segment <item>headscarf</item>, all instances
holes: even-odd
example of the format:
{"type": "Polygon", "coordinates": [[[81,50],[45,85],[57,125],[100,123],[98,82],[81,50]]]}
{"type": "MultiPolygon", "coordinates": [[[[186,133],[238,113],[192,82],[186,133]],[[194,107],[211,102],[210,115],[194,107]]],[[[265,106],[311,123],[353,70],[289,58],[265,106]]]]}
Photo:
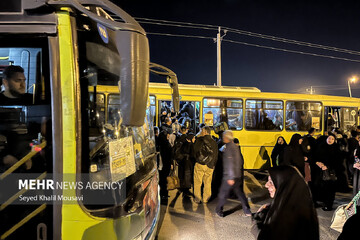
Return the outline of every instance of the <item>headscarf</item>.
{"type": "Polygon", "coordinates": [[[313,204],[309,188],[305,181],[297,170],[290,166],[279,166],[281,167],[271,168],[269,171],[270,176],[275,186],[276,190],[274,198],[270,206],[258,236],[258,239],[262,240],[269,239],[282,239],[301,240],[305,239],[310,240],[319,240],[319,226],[316,211],[313,204]]]}
{"type": "MultiPolygon", "coordinates": [[[[339,145],[335,142],[331,145],[330,146],[327,142],[327,137],[324,142],[319,143],[318,147],[317,147],[315,155],[316,159],[317,162],[321,162],[330,169],[334,169],[339,165],[340,149],[339,145]]],[[[329,136],[334,136],[333,134],[329,134],[329,136]]]]}
{"type": "Polygon", "coordinates": [[[271,154],[272,162],[273,160],[273,164],[275,167],[274,163],[276,163],[276,159],[278,155],[279,157],[279,164],[281,164],[282,159],[283,161],[283,156],[279,156],[281,153],[282,155],[284,150],[287,146],[287,143],[284,137],[283,136],[279,136],[276,141],[276,143],[271,154]],[[281,137],[282,138],[284,142],[283,144],[279,144],[278,141],[281,137]]]}
{"type": "Polygon", "coordinates": [[[301,140],[301,135],[299,134],[294,134],[291,139],[289,144],[286,148],[284,152],[284,164],[282,165],[289,165],[297,167],[300,172],[304,175],[304,170],[305,164],[303,151],[301,146],[299,143],[300,138],[301,140]]]}
{"type": "Polygon", "coordinates": [[[290,141],[289,146],[293,148],[298,148],[299,146],[299,140],[301,139],[301,135],[297,133],[293,135],[290,141]]]}

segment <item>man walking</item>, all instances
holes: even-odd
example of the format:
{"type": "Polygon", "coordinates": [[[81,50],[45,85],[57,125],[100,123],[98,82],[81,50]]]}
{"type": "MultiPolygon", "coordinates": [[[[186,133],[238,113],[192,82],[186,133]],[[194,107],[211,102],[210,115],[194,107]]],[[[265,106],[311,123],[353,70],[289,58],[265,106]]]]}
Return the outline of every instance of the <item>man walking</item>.
{"type": "Polygon", "coordinates": [[[243,167],[244,161],[241,153],[239,149],[233,141],[234,137],[232,131],[228,130],[223,133],[223,141],[225,144],[220,151],[223,151],[223,178],[219,193],[219,199],[218,204],[216,208],[216,212],[220,217],[224,217],[223,207],[232,189],[236,196],[241,202],[243,210],[246,216],[251,216],[250,208],[246,197],[243,191],[243,167]]]}
{"type": "Polygon", "coordinates": [[[194,148],[195,156],[196,163],[194,169],[194,195],[195,197],[194,202],[199,204],[201,201],[206,204],[211,196],[211,186],[213,173],[216,163],[218,156],[218,150],[216,142],[212,139],[211,134],[211,128],[207,126],[202,129],[202,135],[198,136],[195,142],[194,148]],[[201,189],[202,183],[204,183],[203,194],[203,198],[201,198],[201,189]]]}

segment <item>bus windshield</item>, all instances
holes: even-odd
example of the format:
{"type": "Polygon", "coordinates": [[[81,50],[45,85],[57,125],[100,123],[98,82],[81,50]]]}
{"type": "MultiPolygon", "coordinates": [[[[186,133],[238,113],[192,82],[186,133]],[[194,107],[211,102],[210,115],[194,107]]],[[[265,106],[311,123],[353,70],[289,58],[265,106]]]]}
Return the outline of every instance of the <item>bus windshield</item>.
{"type": "MultiPolygon", "coordinates": [[[[82,151],[81,174],[85,181],[96,182],[118,182],[124,186],[123,191],[107,190],[90,198],[84,197],[84,199],[92,199],[91,203],[84,201],[84,205],[92,214],[98,216],[115,217],[120,214],[110,210],[100,213],[99,209],[106,209],[121,206],[120,216],[133,213],[133,211],[142,209],[142,203],[140,204],[130,197],[142,196],[145,191],[154,196],[151,191],[157,192],[157,187],[150,191],[145,188],[140,183],[152,176],[148,176],[155,173],[156,167],[156,152],[152,121],[149,107],[146,112],[144,124],[140,127],[134,126],[124,126],[123,122],[127,113],[122,111],[120,100],[121,96],[125,91],[121,92],[121,80],[122,62],[116,42],[116,38],[111,29],[100,28],[108,33],[99,32],[99,24],[89,18],[82,16],[77,19],[77,31],[79,55],[80,86],[81,96],[82,151]],[[117,94],[106,94],[98,91],[99,85],[119,90],[117,94]],[[97,197],[98,201],[93,199],[97,197]],[[103,39],[106,34],[107,38],[103,39]]],[[[157,179],[152,177],[152,183],[148,186],[157,186],[157,179]]],[[[82,194],[92,194],[87,192],[82,194]]],[[[156,202],[157,198],[152,200],[156,202]]]]}

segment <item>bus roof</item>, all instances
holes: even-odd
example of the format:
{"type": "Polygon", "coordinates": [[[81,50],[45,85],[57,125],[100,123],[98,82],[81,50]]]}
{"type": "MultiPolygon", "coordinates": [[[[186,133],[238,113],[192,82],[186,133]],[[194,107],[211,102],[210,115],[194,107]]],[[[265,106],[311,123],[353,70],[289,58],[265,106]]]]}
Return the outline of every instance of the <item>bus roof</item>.
{"type": "MultiPolygon", "coordinates": [[[[213,90],[220,91],[218,90],[225,91],[234,91],[234,90],[242,92],[261,92],[261,90],[255,87],[244,87],[226,86],[222,86],[202,85],[197,85],[183,84],[179,84],[179,88],[183,89],[194,90],[213,90]]],[[[150,87],[163,88],[169,88],[167,84],[162,83],[158,83],[150,82],[150,87]]]]}
{"type": "MultiPolygon", "coordinates": [[[[199,85],[183,84],[179,84],[179,90],[181,96],[191,96],[214,97],[242,98],[263,99],[270,99],[277,100],[275,99],[288,100],[297,100],[304,101],[302,100],[330,102],[336,105],[346,105],[346,103],[350,103],[352,105],[360,106],[360,98],[326,95],[304,94],[289,93],[269,92],[261,92],[258,88],[246,87],[234,87],[226,86],[217,87],[219,86],[199,85]]],[[[169,94],[170,90],[166,84],[158,83],[150,83],[150,92],[154,91],[153,92],[157,94],[169,94]]]]}

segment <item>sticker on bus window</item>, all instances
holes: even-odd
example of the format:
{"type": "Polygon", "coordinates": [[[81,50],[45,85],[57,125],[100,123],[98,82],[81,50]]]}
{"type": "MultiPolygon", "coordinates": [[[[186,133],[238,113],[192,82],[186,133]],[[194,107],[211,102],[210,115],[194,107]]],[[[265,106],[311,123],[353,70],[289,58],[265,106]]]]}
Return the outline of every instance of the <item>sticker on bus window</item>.
{"type": "Polygon", "coordinates": [[[106,27],[101,24],[97,23],[97,26],[99,34],[101,37],[101,38],[104,42],[105,43],[107,44],[109,41],[108,33],[106,29],[106,27]]]}
{"type": "Polygon", "coordinates": [[[112,181],[115,182],[119,181],[135,173],[136,169],[132,137],[126,137],[109,142],[110,169],[112,181]]]}
{"type": "Polygon", "coordinates": [[[211,113],[206,113],[204,116],[204,124],[208,126],[213,126],[213,114],[211,113]]]}
{"type": "Polygon", "coordinates": [[[320,129],[320,117],[312,117],[312,122],[311,126],[316,129],[320,129]]]}

